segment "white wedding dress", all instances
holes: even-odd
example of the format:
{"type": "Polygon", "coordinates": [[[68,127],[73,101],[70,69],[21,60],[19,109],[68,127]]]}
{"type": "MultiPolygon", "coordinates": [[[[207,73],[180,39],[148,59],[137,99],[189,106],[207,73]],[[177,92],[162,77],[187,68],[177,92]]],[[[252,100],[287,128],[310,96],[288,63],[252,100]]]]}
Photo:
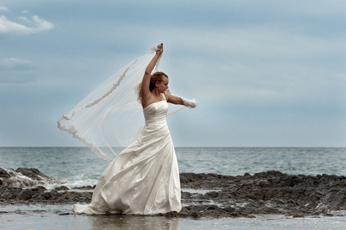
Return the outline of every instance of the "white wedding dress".
{"type": "Polygon", "coordinates": [[[143,110],[145,120],[145,124],[140,137],[136,140],[116,157],[109,165],[101,176],[93,193],[91,205],[74,205],[72,209],[76,213],[97,214],[113,213],[132,214],[142,214],[147,215],[181,210],[181,197],[179,173],[177,161],[173,144],[166,121],[166,116],[168,109],[168,105],[165,99],[151,104],[143,110]]]}

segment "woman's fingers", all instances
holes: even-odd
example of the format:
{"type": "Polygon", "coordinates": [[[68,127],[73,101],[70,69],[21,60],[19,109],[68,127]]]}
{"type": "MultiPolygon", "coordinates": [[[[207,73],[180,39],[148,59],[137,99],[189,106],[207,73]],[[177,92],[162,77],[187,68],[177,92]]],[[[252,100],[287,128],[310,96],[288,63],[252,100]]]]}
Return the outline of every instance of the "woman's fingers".
{"type": "Polygon", "coordinates": [[[155,52],[158,54],[162,54],[163,50],[163,43],[162,43],[156,46],[158,47],[156,48],[160,49],[155,52]]]}

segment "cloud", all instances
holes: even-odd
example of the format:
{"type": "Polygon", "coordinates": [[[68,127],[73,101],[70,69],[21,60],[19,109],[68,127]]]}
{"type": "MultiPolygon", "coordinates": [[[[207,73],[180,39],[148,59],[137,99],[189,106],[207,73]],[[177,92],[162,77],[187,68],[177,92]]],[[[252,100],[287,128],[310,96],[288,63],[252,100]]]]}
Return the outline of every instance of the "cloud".
{"type": "Polygon", "coordinates": [[[0,6],[0,11],[8,11],[8,8],[4,6],[0,6]]]}
{"type": "Polygon", "coordinates": [[[37,16],[32,16],[30,20],[25,17],[21,17],[18,19],[24,20],[27,25],[17,23],[9,20],[3,15],[1,16],[0,17],[0,36],[3,35],[23,35],[41,32],[41,31],[48,30],[54,28],[54,25],[44,19],[41,19],[37,16]]]}

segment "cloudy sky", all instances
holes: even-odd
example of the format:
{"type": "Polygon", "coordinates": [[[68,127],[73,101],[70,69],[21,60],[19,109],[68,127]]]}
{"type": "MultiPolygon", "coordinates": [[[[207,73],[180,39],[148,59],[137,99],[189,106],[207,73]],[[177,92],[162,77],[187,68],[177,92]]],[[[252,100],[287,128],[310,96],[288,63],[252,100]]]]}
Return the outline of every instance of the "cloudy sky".
{"type": "Polygon", "coordinates": [[[197,99],[198,107],[193,110],[186,110],[169,119],[169,125],[175,146],[181,146],[306,147],[346,147],[346,1],[305,0],[262,0],[179,1],[136,1],[42,0],[1,0],[0,8],[0,146],[81,146],[78,141],[57,129],[56,124],[58,118],[67,113],[94,88],[131,61],[148,52],[151,46],[164,42],[165,51],[160,68],[170,76],[170,87],[175,94],[197,99]]]}

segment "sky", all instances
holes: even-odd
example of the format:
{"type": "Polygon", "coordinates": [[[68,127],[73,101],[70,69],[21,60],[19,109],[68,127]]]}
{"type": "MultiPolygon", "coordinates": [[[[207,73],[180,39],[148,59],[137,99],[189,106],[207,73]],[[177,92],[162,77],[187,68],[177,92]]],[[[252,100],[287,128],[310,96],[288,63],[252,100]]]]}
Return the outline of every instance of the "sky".
{"type": "Polygon", "coordinates": [[[67,113],[92,90],[127,64],[148,52],[151,46],[164,42],[165,50],[159,68],[170,76],[169,85],[173,93],[190,99],[195,98],[199,106],[195,109],[187,109],[169,119],[168,123],[175,146],[208,147],[346,147],[346,2],[342,0],[288,0],[266,0],[162,1],[105,0],[101,1],[79,0],[0,0],[0,146],[82,146],[77,139],[57,129],[57,121],[62,115],[67,113]]]}

